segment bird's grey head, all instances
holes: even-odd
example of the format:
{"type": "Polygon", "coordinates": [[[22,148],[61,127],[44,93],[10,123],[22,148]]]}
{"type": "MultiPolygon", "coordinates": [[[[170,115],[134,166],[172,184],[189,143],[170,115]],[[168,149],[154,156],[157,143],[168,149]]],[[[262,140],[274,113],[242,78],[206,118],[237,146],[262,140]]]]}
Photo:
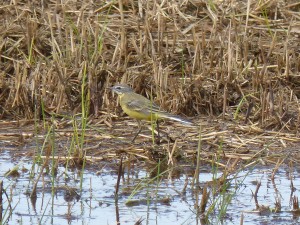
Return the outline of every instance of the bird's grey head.
{"type": "Polygon", "coordinates": [[[119,95],[124,93],[133,92],[132,88],[125,84],[118,84],[116,85],[112,87],[111,86],[111,90],[119,95]]]}

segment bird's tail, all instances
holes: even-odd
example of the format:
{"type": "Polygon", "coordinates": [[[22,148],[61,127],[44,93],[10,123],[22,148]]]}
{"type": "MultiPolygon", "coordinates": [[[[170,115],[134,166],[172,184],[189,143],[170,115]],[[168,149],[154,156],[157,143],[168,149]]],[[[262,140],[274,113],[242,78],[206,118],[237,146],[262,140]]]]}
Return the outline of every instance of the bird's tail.
{"type": "Polygon", "coordinates": [[[159,114],[159,117],[162,118],[170,119],[176,121],[177,121],[189,126],[195,126],[195,124],[191,121],[183,118],[179,116],[167,113],[166,113],[159,114]]]}

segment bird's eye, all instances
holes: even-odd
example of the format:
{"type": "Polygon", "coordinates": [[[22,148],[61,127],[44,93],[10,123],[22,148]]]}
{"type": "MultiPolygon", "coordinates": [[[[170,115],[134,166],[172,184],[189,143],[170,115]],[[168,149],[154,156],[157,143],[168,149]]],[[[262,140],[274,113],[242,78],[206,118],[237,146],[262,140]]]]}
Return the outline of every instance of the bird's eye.
{"type": "Polygon", "coordinates": [[[119,90],[122,88],[119,86],[117,86],[116,89],[119,90]]]}

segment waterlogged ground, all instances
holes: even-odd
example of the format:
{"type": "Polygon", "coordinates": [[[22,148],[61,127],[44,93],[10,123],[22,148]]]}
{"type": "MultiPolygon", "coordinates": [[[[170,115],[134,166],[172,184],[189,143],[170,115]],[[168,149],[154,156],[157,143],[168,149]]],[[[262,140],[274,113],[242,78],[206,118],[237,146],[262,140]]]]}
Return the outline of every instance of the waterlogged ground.
{"type": "Polygon", "coordinates": [[[29,198],[42,165],[34,164],[31,157],[14,157],[15,151],[5,147],[1,149],[0,166],[0,173],[5,191],[2,195],[3,200],[3,220],[9,224],[81,224],[115,224],[119,217],[120,224],[133,224],[139,220],[144,224],[239,224],[243,217],[243,224],[300,224],[300,218],[291,212],[293,205],[293,196],[299,197],[300,179],[299,170],[290,166],[281,166],[275,175],[274,183],[271,178],[274,167],[257,165],[249,169],[233,173],[227,179],[228,186],[216,186],[210,181],[221,176],[221,171],[212,173],[212,167],[205,165],[201,166],[200,177],[200,193],[192,187],[192,175],[195,168],[187,164],[174,167],[170,166],[161,170],[161,176],[154,175],[158,168],[154,165],[150,166],[134,165],[126,166],[126,160],[124,163],[125,171],[120,180],[120,187],[117,206],[115,199],[115,189],[117,182],[118,162],[108,162],[86,167],[82,175],[80,169],[66,169],[63,165],[59,165],[55,176],[51,173],[51,168],[46,168],[41,175],[37,184],[37,193],[36,198],[29,198]],[[215,208],[209,213],[208,221],[200,220],[201,216],[197,216],[195,205],[199,205],[202,197],[201,191],[205,184],[209,184],[208,189],[210,193],[206,211],[215,203],[215,208]],[[260,180],[261,186],[257,194],[257,199],[260,206],[269,206],[268,210],[258,212],[253,194],[260,180]],[[7,172],[18,166],[19,175],[7,176],[7,172]],[[275,202],[281,203],[281,213],[275,213],[275,202]],[[222,219],[219,217],[224,212],[222,219]]]}

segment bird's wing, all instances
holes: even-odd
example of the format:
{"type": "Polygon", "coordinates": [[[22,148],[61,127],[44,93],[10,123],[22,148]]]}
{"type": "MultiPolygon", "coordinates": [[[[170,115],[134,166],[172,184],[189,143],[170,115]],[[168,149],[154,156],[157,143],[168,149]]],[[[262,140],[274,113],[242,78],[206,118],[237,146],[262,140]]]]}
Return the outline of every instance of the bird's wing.
{"type": "Polygon", "coordinates": [[[165,112],[161,110],[160,107],[153,103],[149,102],[149,104],[147,106],[147,110],[153,112],[153,113],[157,113],[162,112],[160,113],[165,112]]]}
{"type": "Polygon", "coordinates": [[[131,100],[131,101],[127,103],[127,107],[131,109],[132,110],[140,112],[146,114],[161,112],[160,107],[153,103],[149,100],[145,98],[146,99],[137,99],[131,100]],[[148,101],[145,101],[146,100],[148,101]]]}

